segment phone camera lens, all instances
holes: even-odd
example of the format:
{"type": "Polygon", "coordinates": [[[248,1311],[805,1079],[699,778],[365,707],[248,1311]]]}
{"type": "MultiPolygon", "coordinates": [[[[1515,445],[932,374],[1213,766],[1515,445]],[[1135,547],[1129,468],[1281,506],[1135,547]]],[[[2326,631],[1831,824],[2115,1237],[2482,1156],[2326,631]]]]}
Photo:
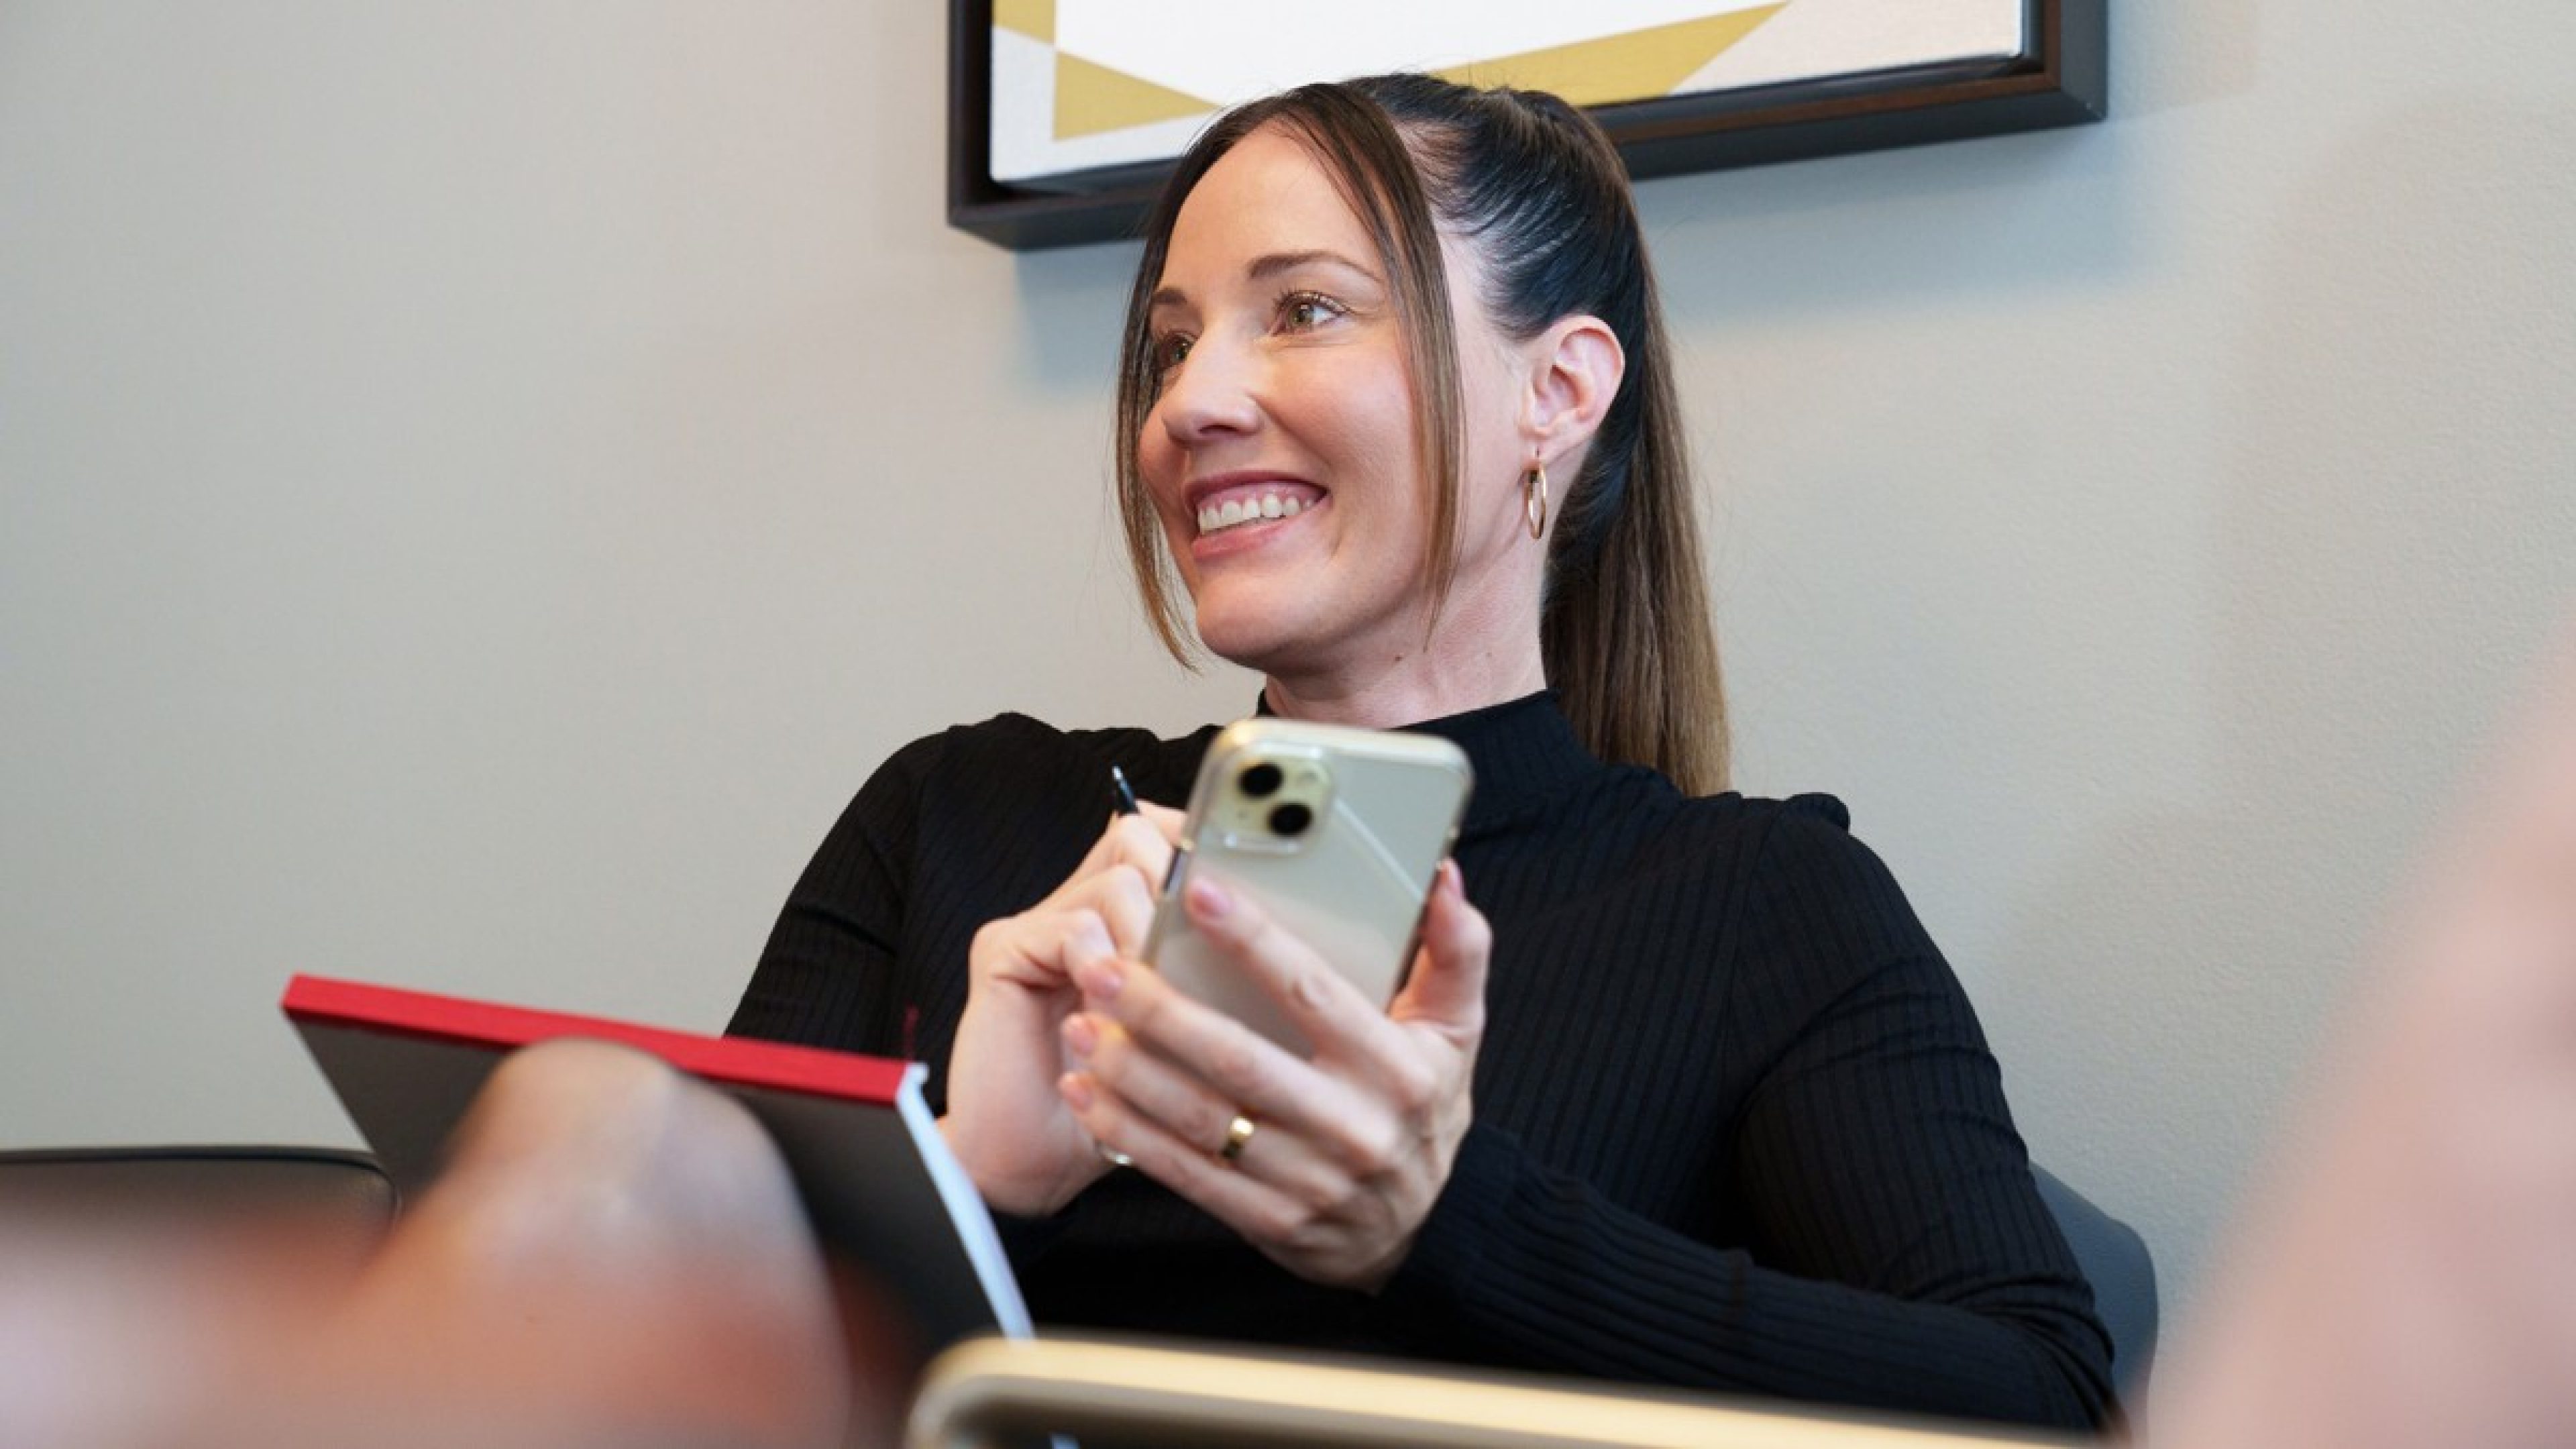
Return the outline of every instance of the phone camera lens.
{"type": "Polygon", "coordinates": [[[1312,811],[1305,805],[1291,802],[1279,805],[1270,813],[1269,824],[1272,831],[1280,837],[1295,838],[1309,828],[1313,819],[1312,811]]]}
{"type": "Polygon", "coordinates": [[[1283,773],[1277,765],[1265,762],[1252,765],[1243,771],[1238,780],[1239,787],[1246,796],[1256,799],[1266,798],[1276,792],[1283,782],[1283,773]]]}

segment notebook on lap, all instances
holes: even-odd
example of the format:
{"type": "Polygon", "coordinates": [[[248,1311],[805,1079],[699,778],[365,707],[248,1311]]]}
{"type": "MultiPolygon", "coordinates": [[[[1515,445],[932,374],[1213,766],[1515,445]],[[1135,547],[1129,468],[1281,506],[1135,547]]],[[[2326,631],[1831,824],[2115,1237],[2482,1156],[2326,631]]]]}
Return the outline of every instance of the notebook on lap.
{"type": "Polygon", "coordinates": [[[870,1272],[909,1312],[926,1353],[975,1333],[1030,1334],[1028,1314],[985,1205],[938,1131],[921,1091],[926,1069],[913,1063],[733,1038],[712,1037],[300,974],[291,980],[281,1004],[361,1133],[406,1200],[416,1200],[438,1173],[445,1142],[501,1059],[516,1048],[563,1036],[606,1040],[648,1052],[729,1093],[748,1108],[777,1142],[825,1250],[870,1272]]]}

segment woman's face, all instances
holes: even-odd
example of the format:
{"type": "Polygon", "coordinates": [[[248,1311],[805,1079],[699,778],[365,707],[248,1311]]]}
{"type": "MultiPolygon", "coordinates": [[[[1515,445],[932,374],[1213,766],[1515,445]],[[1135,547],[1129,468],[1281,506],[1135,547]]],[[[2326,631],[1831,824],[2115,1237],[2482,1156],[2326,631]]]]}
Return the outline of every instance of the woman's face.
{"type": "MultiPolygon", "coordinates": [[[[1366,229],[1302,143],[1273,128],[1242,139],[1203,176],[1179,212],[1148,320],[1162,385],[1138,443],[1140,471],[1195,609],[1200,638],[1217,654],[1276,677],[1383,671],[1422,651],[1429,598],[1424,562],[1434,496],[1418,460],[1415,397],[1389,283],[1366,229]]],[[[1472,264],[1463,246],[1446,244],[1467,435],[1456,602],[1475,612],[1481,564],[1509,547],[1517,502],[1509,344],[1489,324],[1463,276],[1472,264]],[[1510,506],[1479,506],[1500,478],[1510,506]]],[[[1526,628],[1535,633],[1537,573],[1530,571],[1526,628]]]]}

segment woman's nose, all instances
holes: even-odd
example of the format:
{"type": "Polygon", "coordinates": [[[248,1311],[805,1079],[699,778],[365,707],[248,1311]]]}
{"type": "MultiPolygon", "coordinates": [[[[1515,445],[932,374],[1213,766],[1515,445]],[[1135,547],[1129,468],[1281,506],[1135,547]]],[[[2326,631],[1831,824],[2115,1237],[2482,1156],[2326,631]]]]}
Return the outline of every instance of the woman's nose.
{"type": "Polygon", "coordinates": [[[1201,340],[1167,376],[1157,408],[1166,431],[1177,444],[1193,446],[1228,435],[1249,433],[1260,427],[1261,411],[1257,398],[1256,365],[1246,349],[1211,340],[1201,340]]]}

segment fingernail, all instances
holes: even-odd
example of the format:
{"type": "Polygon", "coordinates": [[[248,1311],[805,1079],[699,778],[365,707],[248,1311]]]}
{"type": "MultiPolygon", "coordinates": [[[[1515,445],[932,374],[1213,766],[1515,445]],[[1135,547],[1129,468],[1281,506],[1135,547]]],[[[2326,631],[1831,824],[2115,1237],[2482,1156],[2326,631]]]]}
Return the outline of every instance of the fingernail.
{"type": "Polygon", "coordinates": [[[1087,1016],[1076,1014],[1066,1018],[1062,1028],[1063,1038],[1069,1050],[1077,1057],[1087,1059],[1096,1051],[1099,1043],[1099,1033],[1093,1022],[1087,1016]]]}
{"type": "Polygon", "coordinates": [[[1086,995],[1105,1002],[1115,999],[1123,984],[1123,974],[1114,961],[1099,960],[1085,963],[1073,970],[1077,983],[1086,995]]]}
{"type": "Polygon", "coordinates": [[[1059,1092],[1067,1104],[1077,1112],[1089,1110],[1093,1104],[1093,1091],[1088,1077],[1080,1073],[1065,1073],[1059,1080],[1059,1092]]]}
{"type": "Polygon", "coordinates": [[[1188,889],[1189,904],[1195,914],[1207,920],[1223,919],[1234,908],[1234,900],[1230,892],[1216,882],[1200,876],[1192,881],[1188,889]]]}

